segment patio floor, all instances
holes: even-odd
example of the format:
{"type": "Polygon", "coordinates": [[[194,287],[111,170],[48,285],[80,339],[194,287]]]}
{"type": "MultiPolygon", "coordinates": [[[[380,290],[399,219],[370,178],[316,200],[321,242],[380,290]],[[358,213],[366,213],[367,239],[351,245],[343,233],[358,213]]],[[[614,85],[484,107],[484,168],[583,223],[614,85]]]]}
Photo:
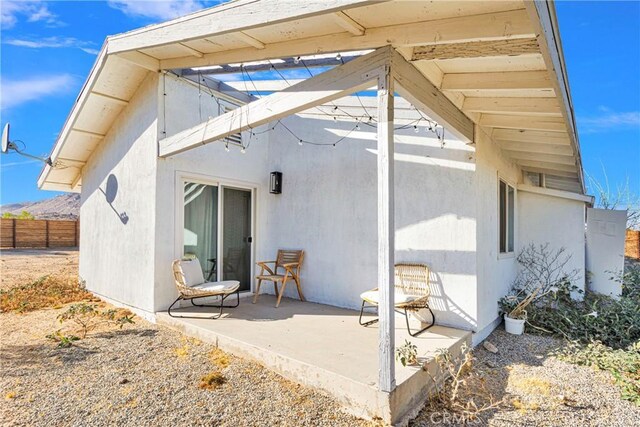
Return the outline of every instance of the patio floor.
{"type": "MultiPolygon", "coordinates": [[[[187,335],[218,344],[222,349],[237,355],[251,358],[292,380],[307,385],[324,389],[344,404],[350,413],[367,418],[379,417],[388,422],[394,422],[411,412],[418,403],[423,401],[430,381],[429,373],[417,367],[404,367],[396,362],[396,376],[397,388],[391,394],[378,391],[378,324],[364,328],[358,324],[358,311],[284,298],[279,308],[275,308],[275,296],[261,295],[258,304],[252,304],[249,298],[242,298],[239,308],[226,310],[223,318],[217,320],[205,319],[174,319],[165,312],[156,313],[158,323],[180,330],[187,335]]],[[[403,316],[396,316],[396,346],[408,339],[417,346],[420,361],[429,363],[438,348],[447,348],[456,354],[463,342],[470,342],[470,332],[436,325],[417,337],[410,337],[407,333],[403,316]]],[[[211,315],[213,309],[191,307],[177,310],[175,314],[194,315],[211,315]]]]}

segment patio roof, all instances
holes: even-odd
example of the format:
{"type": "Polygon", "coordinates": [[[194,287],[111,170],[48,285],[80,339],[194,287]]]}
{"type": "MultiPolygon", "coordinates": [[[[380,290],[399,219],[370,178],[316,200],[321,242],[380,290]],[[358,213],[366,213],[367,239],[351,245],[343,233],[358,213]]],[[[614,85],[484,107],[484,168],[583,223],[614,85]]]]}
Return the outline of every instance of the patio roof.
{"type": "Polygon", "coordinates": [[[505,155],[511,158],[525,171],[562,177],[574,192],[584,193],[580,154],[571,101],[553,4],[545,2],[506,1],[502,2],[381,2],[347,0],[275,1],[237,0],[171,21],[108,37],[51,153],[52,159],[65,168],[45,166],[37,183],[43,189],[78,191],[82,180],[82,168],[149,72],[207,66],[353,50],[374,49],[390,45],[458,109],[500,145],[505,155]]]}

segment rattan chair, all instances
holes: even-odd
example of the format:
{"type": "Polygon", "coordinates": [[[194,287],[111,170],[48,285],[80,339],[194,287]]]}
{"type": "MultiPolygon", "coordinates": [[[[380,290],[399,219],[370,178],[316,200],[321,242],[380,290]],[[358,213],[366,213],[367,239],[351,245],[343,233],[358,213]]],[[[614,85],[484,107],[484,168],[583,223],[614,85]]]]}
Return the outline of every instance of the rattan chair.
{"type": "Polygon", "coordinates": [[[172,314],[171,310],[180,300],[189,300],[193,306],[200,307],[210,307],[219,308],[219,313],[209,318],[212,319],[217,319],[221,317],[223,312],[223,308],[235,308],[239,306],[239,281],[232,280],[217,282],[205,282],[199,260],[197,258],[176,260],[172,264],[175,285],[179,293],[178,297],[171,305],[168,309],[168,313],[171,317],[180,318],[203,318],[199,316],[184,316],[172,314]],[[220,301],[219,305],[213,304],[209,305],[205,304],[195,304],[193,299],[206,298],[208,297],[219,297],[220,301]],[[235,305],[228,306],[224,304],[225,299],[235,293],[237,297],[237,301],[235,305]]]}
{"type": "Polygon", "coordinates": [[[300,277],[300,272],[304,254],[304,250],[278,250],[276,261],[266,261],[256,263],[262,268],[261,273],[256,277],[257,281],[256,291],[254,296],[253,303],[257,302],[259,296],[260,288],[262,281],[269,281],[273,283],[276,296],[277,296],[277,302],[275,307],[279,306],[282,297],[288,281],[293,280],[296,284],[298,293],[301,301],[305,301],[301,288],[300,277]],[[267,264],[275,264],[272,270],[267,264]],[[278,283],[282,284],[281,290],[278,289],[278,283]],[[282,272],[278,271],[281,268],[282,272]]]}
{"type": "MultiPolygon", "coordinates": [[[[429,279],[429,269],[426,265],[418,264],[404,264],[395,264],[394,294],[395,308],[404,310],[407,329],[409,334],[414,337],[427,330],[435,324],[435,316],[429,305],[430,290],[429,279]],[[414,333],[410,329],[408,312],[426,309],[431,313],[432,321],[428,326],[414,333]]],[[[378,321],[378,318],[365,322],[362,321],[363,313],[367,303],[372,307],[377,307],[379,303],[379,292],[377,288],[361,294],[362,304],[359,320],[360,325],[364,326],[368,326],[378,321]]]]}

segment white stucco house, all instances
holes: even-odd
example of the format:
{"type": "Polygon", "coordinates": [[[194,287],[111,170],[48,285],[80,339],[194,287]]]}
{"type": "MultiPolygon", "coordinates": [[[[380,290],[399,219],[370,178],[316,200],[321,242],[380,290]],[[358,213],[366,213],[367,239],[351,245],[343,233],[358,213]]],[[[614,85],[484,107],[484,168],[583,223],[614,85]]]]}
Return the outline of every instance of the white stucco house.
{"type": "MultiPolygon", "coordinates": [[[[391,280],[394,262],[425,262],[432,270],[431,301],[439,325],[470,332],[477,343],[499,324],[497,300],[507,293],[517,272],[516,253],[529,242],[567,248],[573,267],[585,277],[585,211],[592,198],[586,195],[571,98],[554,9],[551,2],[487,2],[255,1],[237,0],[175,20],[108,37],[51,153],[54,165],[41,171],[40,188],[82,193],[80,273],[90,291],[153,320],[176,298],[170,262],[188,253],[198,255],[206,276],[223,279],[230,264],[247,296],[254,290],[255,261],[273,259],[278,248],[304,249],[303,287],[307,301],[358,310],[361,292],[379,285],[382,295],[377,389],[391,394],[396,387],[392,350],[394,345],[391,280]],[[282,172],[282,193],[270,194],[270,173],[282,172]]],[[[382,418],[393,422],[407,410],[393,410],[382,418]]],[[[298,298],[294,288],[286,294],[298,298]]]]}

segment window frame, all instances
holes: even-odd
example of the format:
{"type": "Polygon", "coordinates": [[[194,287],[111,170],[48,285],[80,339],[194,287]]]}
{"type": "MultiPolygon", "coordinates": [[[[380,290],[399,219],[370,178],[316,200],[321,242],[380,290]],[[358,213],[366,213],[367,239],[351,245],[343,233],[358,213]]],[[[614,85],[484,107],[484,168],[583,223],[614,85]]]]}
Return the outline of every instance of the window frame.
{"type": "Polygon", "coordinates": [[[497,226],[498,230],[497,237],[498,258],[505,258],[513,257],[515,253],[516,241],[517,234],[516,230],[517,204],[517,193],[516,186],[510,183],[508,180],[498,176],[497,195],[497,226]],[[504,198],[504,206],[502,206],[503,202],[502,198],[501,189],[503,183],[505,187],[504,198]],[[502,224],[503,214],[504,216],[504,234],[503,236],[502,224]],[[509,195],[511,189],[513,196],[511,202],[509,195]]]}

